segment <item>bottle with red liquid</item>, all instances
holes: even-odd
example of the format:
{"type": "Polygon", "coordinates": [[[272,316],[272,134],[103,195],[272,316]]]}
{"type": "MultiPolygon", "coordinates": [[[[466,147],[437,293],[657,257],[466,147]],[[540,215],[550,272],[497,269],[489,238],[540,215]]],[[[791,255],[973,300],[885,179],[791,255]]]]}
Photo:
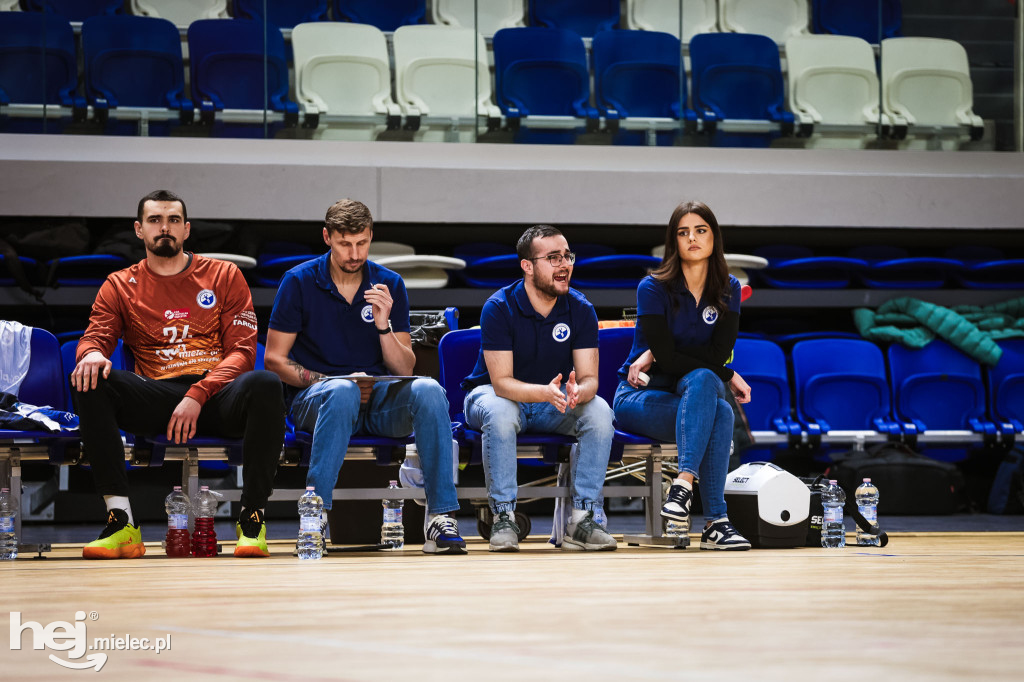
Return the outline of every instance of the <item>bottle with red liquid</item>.
{"type": "Polygon", "coordinates": [[[201,486],[200,491],[195,500],[195,524],[192,539],[192,552],[194,557],[211,557],[217,555],[217,542],[214,524],[214,517],[218,504],[215,494],[206,486],[201,486]]]}
{"type": "Polygon", "coordinates": [[[187,557],[191,555],[191,547],[188,526],[189,501],[180,486],[174,486],[173,490],[165,500],[165,507],[168,518],[168,528],[165,540],[165,552],[168,557],[187,557]]]}

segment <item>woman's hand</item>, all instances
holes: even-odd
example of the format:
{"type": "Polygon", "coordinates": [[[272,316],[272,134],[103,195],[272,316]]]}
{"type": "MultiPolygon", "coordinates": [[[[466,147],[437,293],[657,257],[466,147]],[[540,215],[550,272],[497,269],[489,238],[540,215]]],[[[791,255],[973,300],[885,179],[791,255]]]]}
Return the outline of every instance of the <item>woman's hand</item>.
{"type": "Polygon", "coordinates": [[[638,374],[642,372],[647,373],[653,365],[654,357],[651,351],[648,349],[637,358],[629,367],[627,378],[627,382],[636,389],[645,384],[640,382],[638,374]]]}
{"type": "Polygon", "coordinates": [[[749,403],[751,400],[751,388],[739,374],[735,372],[730,380],[728,385],[736,399],[736,402],[740,404],[749,403]]]}

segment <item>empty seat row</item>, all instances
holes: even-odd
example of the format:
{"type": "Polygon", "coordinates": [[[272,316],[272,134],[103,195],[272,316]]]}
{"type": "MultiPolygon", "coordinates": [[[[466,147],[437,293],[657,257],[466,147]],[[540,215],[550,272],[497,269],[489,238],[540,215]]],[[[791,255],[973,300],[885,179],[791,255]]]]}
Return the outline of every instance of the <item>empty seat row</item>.
{"type": "MultiPolygon", "coordinates": [[[[900,0],[813,0],[813,13],[805,0],[626,0],[626,13],[622,18],[620,0],[431,0],[429,15],[432,23],[473,28],[488,36],[503,28],[525,25],[528,16],[531,25],[567,29],[588,37],[615,27],[673,33],[687,42],[694,34],[719,30],[765,34],[782,43],[794,34],[807,33],[813,25],[815,32],[859,36],[871,42],[899,35],[901,20],[900,0]],[[879,3],[883,11],[883,22],[879,26],[879,3]]],[[[76,22],[94,16],[121,13],[127,5],[133,15],[167,18],[181,27],[199,19],[231,17],[263,19],[265,2],[267,19],[277,27],[290,28],[302,22],[332,19],[370,24],[389,32],[401,26],[422,23],[428,15],[426,0],[289,0],[130,0],[129,4],[119,0],[0,0],[0,11],[24,9],[50,11],[76,22]]]]}
{"type": "MultiPolygon", "coordinates": [[[[882,43],[883,113],[879,112],[873,51],[862,39],[836,36],[804,36],[791,39],[789,111],[785,109],[785,81],[776,45],[764,35],[700,34],[691,40],[692,105],[689,109],[679,39],[661,32],[603,31],[593,39],[594,93],[590,87],[591,68],[582,38],[563,29],[517,28],[499,30],[494,39],[495,100],[512,126],[543,130],[596,124],[603,117],[611,128],[669,132],[699,120],[708,130],[755,124],[754,144],[769,142],[780,133],[819,125],[860,126],[854,137],[863,141],[866,128],[880,121],[901,129],[911,126],[933,133],[937,127],[981,132],[981,120],[970,112],[972,97],[965,50],[953,41],[930,39],[889,39],[882,43]]],[[[328,116],[348,117],[333,127],[339,137],[373,139],[384,129],[398,129],[402,115],[415,121],[404,126],[416,130],[423,116],[444,117],[446,126],[475,132],[478,117],[486,117],[494,129],[500,111],[491,102],[491,85],[482,38],[472,30],[408,25],[395,32],[395,98],[391,93],[391,61],[383,33],[369,25],[317,21],[298,25],[293,32],[296,95],[303,106],[304,124],[314,128],[328,116]]],[[[192,103],[184,95],[184,69],[174,27],[166,21],[139,17],[113,16],[88,19],[81,29],[88,101],[104,116],[115,106],[158,107],[190,117],[192,103]]],[[[288,55],[280,33],[254,21],[209,19],[193,22],[188,31],[192,96],[208,117],[224,109],[279,111],[286,123],[298,124],[299,107],[289,98],[288,55]]],[[[7,48],[0,60],[0,104],[47,103],[80,108],[73,38],[67,25],[52,16],[0,13],[0,44],[7,48]],[[43,62],[37,36],[46,35],[46,79],[31,78],[43,62]]],[[[733,137],[719,135],[719,144],[737,144],[733,137]]],[[[617,142],[637,142],[623,134],[617,142]]]]}

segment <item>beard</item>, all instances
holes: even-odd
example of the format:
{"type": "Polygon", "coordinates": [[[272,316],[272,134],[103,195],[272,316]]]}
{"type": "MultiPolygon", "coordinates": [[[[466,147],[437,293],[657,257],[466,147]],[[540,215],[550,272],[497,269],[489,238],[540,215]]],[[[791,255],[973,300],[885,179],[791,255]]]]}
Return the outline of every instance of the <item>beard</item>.
{"type": "Polygon", "coordinates": [[[540,279],[535,270],[532,277],[532,284],[536,290],[554,298],[565,294],[568,290],[569,280],[567,279],[564,285],[564,290],[560,290],[561,283],[555,282],[553,275],[550,279],[544,280],[540,279]]]}
{"type": "Polygon", "coordinates": [[[342,272],[349,274],[353,274],[357,273],[361,270],[365,263],[365,261],[360,261],[354,264],[350,261],[346,261],[345,263],[339,266],[342,272]]]}
{"type": "Polygon", "coordinates": [[[163,236],[158,238],[151,243],[146,244],[147,250],[154,255],[159,257],[170,258],[178,255],[182,250],[182,246],[173,237],[163,236]]]}

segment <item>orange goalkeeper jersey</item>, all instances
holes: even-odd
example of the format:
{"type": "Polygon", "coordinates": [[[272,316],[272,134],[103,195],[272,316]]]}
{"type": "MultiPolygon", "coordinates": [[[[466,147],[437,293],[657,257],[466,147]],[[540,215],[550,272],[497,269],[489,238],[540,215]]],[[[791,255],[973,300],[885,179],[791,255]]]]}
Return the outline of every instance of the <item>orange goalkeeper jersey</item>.
{"type": "Polygon", "coordinates": [[[185,393],[202,404],[240,374],[253,369],[256,355],[257,322],[249,288],[235,264],[194,255],[191,263],[183,272],[169,276],[155,275],[145,260],[110,275],[101,287],[93,305],[88,328],[77,347],[76,360],[81,360],[88,352],[99,351],[109,359],[120,337],[134,357],[136,374],[154,379],[165,379],[185,375],[206,375],[185,393]]]}

